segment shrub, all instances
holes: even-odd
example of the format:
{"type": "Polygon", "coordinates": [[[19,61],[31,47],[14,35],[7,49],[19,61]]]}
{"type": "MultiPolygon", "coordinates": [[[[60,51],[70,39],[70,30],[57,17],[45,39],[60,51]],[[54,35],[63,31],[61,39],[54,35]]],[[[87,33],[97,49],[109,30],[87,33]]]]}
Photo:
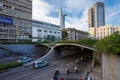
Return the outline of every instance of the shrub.
{"type": "Polygon", "coordinates": [[[95,46],[96,50],[100,53],[111,53],[120,54],[120,32],[115,32],[115,33],[107,37],[97,41],[96,45],[95,46]]]}
{"type": "Polygon", "coordinates": [[[68,43],[71,44],[69,43],[74,44],[80,44],[88,46],[93,47],[97,41],[97,40],[88,39],[85,39],[81,40],[73,40],[69,41],[65,40],[58,42],[55,43],[68,43]]]}
{"type": "Polygon", "coordinates": [[[23,63],[19,62],[9,62],[11,63],[1,64],[0,65],[0,71],[12,68],[23,65],[23,63]]]}

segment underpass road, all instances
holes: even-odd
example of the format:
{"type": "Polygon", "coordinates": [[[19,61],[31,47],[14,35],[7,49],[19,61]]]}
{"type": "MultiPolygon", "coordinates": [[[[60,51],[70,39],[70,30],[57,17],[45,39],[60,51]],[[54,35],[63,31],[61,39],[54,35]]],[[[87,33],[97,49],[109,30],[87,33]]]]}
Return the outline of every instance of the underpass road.
{"type": "Polygon", "coordinates": [[[79,65],[76,65],[75,62],[76,59],[70,58],[65,58],[67,59],[56,60],[50,61],[48,66],[43,68],[37,69],[32,68],[32,66],[30,67],[24,68],[23,66],[11,69],[10,70],[10,71],[2,73],[0,73],[0,80],[51,80],[55,71],[56,68],[60,70],[60,75],[61,75],[65,78],[69,78],[80,79],[81,76],[87,67],[88,67],[89,63],[89,62],[80,63],[79,65]],[[78,73],[74,73],[73,71],[75,66],[77,66],[79,71],[78,73]],[[65,72],[66,68],[69,68],[70,70],[70,74],[66,75],[65,72]]]}

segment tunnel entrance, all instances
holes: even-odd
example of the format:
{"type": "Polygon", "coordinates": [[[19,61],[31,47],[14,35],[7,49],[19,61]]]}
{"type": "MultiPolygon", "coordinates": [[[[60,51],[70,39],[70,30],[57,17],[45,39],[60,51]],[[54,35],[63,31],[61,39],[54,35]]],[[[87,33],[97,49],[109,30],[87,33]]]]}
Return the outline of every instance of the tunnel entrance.
{"type": "Polygon", "coordinates": [[[72,45],[61,45],[59,46],[58,46],[54,48],[55,54],[55,58],[57,59],[66,58],[70,57],[75,58],[83,59],[84,61],[88,60],[92,60],[93,56],[93,50],[80,46],[72,45]]]}

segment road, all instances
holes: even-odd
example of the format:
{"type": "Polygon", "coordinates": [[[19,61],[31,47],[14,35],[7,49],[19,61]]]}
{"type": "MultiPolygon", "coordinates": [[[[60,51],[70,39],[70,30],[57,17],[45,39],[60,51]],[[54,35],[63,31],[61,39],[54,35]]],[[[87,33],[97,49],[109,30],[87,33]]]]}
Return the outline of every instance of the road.
{"type": "Polygon", "coordinates": [[[49,65],[48,66],[43,68],[37,69],[32,68],[32,66],[25,68],[24,67],[24,66],[19,67],[11,69],[10,70],[6,72],[0,73],[0,80],[51,80],[55,71],[56,67],[60,72],[60,76],[62,76],[67,79],[70,80],[75,79],[77,79],[75,80],[80,79],[81,76],[85,70],[88,66],[90,61],[86,62],[83,62],[77,65],[76,63],[75,65],[75,62],[77,58],[68,57],[70,58],[66,58],[57,60],[49,61],[49,65]],[[70,70],[70,74],[66,75],[68,74],[65,74],[66,67],[67,68],[71,69],[70,70]],[[79,71],[78,73],[77,73],[72,72],[74,71],[74,67],[77,66],[79,71]]]}
{"type": "MultiPolygon", "coordinates": [[[[16,61],[26,56],[10,56],[12,57],[8,57],[0,58],[0,64],[3,64],[16,61]]],[[[30,56],[30,57],[32,60],[33,61],[37,59],[43,57],[41,55],[39,56],[30,56]]]]}

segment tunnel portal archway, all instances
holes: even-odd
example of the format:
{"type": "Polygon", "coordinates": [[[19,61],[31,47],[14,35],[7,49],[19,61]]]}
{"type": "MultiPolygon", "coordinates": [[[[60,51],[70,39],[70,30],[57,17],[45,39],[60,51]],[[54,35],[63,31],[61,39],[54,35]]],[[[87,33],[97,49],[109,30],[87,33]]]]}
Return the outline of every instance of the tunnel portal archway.
{"type": "Polygon", "coordinates": [[[69,57],[73,56],[71,57],[76,57],[83,58],[85,60],[92,59],[93,57],[94,48],[93,50],[92,48],[80,45],[64,44],[66,45],[58,45],[54,47],[55,57],[57,59],[69,57]]]}
{"type": "MultiPolygon", "coordinates": [[[[89,59],[93,60],[93,52],[96,51],[92,48],[86,46],[75,44],[58,44],[53,47],[51,47],[50,51],[45,55],[42,57],[34,61],[41,61],[39,60],[45,61],[43,60],[48,61],[58,59],[69,57],[70,57],[69,59],[71,59],[71,56],[73,57],[76,56],[80,58],[82,57],[83,58],[87,60],[89,59]]],[[[76,60],[76,58],[75,58],[71,60],[76,60]]],[[[41,45],[36,45],[39,46],[41,45]]]]}

